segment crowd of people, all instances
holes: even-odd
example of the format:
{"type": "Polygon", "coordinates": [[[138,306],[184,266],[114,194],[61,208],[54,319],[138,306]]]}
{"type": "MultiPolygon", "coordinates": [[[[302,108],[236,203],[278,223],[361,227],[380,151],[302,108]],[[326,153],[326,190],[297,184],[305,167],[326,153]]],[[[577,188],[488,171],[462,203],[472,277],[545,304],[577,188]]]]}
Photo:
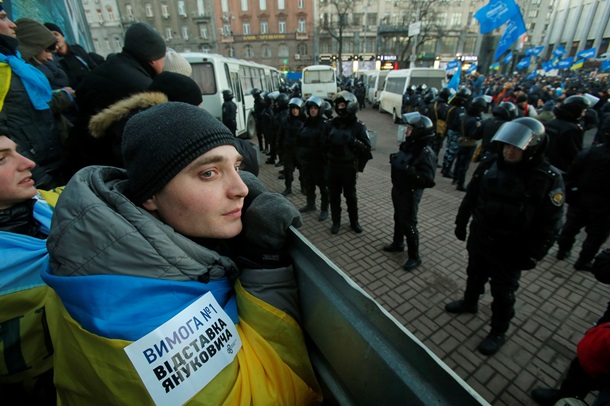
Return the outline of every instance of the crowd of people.
{"type": "MultiPolygon", "coordinates": [[[[256,176],[260,167],[252,145],[236,137],[235,107],[232,90],[223,90],[222,121],[207,114],[198,85],[190,77],[190,65],[166,47],[163,38],[147,24],[133,23],[126,32],[123,51],[106,60],[66,41],[60,26],[25,18],[12,23],[0,5],[0,168],[0,254],[4,287],[1,294],[4,346],[0,396],[16,404],[84,404],[113,403],[117,396],[125,403],[153,402],[150,380],[159,382],[168,394],[197,372],[217,353],[223,353],[222,368],[189,385],[193,398],[211,403],[321,404],[323,395],[313,370],[299,323],[298,292],[288,246],[288,228],[301,226],[301,213],[318,211],[315,199],[320,195],[318,221],[331,219],[330,234],[340,233],[343,195],[351,231],[360,234],[356,180],[372,157],[370,136],[356,113],[365,106],[361,82],[328,101],[315,97],[304,100],[287,90],[269,92],[253,89],[258,149],[269,156],[264,163],[279,167],[285,191],[272,194],[256,176]],[[194,340],[163,364],[159,348],[147,380],[124,350],[157,329],[162,329],[204,297],[218,316],[213,331],[197,318],[160,347],[178,345],[183,333],[194,340]],[[297,210],[287,198],[298,186],[306,196],[306,205],[297,210]]],[[[610,233],[609,192],[602,186],[610,168],[608,84],[602,82],[491,77],[475,74],[469,84],[456,91],[419,86],[409,89],[403,100],[404,140],[390,158],[394,227],[392,241],[381,249],[393,253],[407,248],[406,272],[421,266],[417,217],[424,189],[434,187],[437,170],[465,194],[455,219],[455,238],[466,242],[469,255],[464,299],[446,304],[448,313],[474,313],[488,281],[493,295],[491,329],[478,351],[490,356],[502,348],[511,321],[521,272],[534,268],[557,240],[559,260],[569,257],[582,227],[587,234],[574,268],[592,272],[606,284],[609,261],[597,256],[610,233]],[[584,130],[597,128],[594,145],[583,148],[584,130]],[[471,180],[467,178],[470,162],[478,163],[471,180]],[[564,225],[564,202],[568,208],[564,225]]],[[[583,396],[591,390],[606,390],[610,370],[591,359],[608,357],[607,347],[591,344],[608,339],[608,312],[585,337],[569,372],[571,379],[558,390],[539,390],[532,395],[543,404],[568,396],[583,396]]]]}

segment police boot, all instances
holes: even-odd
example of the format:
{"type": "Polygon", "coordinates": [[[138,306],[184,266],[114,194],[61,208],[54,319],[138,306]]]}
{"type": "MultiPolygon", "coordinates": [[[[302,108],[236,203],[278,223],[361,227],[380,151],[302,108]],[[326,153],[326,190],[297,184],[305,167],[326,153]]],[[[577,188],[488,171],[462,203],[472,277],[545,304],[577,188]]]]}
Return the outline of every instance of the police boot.
{"type": "Polygon", "coordinates": [[[489,356],[495,354],[502,346],[506,341],[506,337],[504,333],[495,332],[492,328],[492,330],[484,340],[479,344],[478,349],[481,354],[489,356]]]}
{"type": "Polygon", "coordinates": [[[471,313],[477,313],[478,309],[478,300],[480,295],[477,293],[472,293],[472,289],[468,290],[468,285],[464,294],[464,299],[456,301],[446,304],[445,309],[447,312],[456,314],[471,313]]]}
{"type": "Polygon", "coordinates": [[[407,262],[403,266],[403,270],[410,271],[419,266],[422,262],[419,255],[419,239],[414,230],[411,229],[407,238],[407,244],[408,258],[407,262]]]}
{"type": "Polygon", "coordinates": [[[444,165],[443,166],[441,170],[441,173],[443,177],[448,178],[453,178],[453,174],[450,169],[451,168],[444,165]]]}
{"type": "Polygon", "coordinates": [[[340,221],[333,221],[333,223],[330,230],[332,234],[337,234],[339,230],[340,226],[340,221]]]}
{"type": "Polygon", "coordinates": [[[303,207],[299,209],[299,212],[304,213],[314,211],[316,210],[316,206],[314,202],[309,200],[308,200],[307,204],[303,207]]]}
{"type": "Polygon", "coordinates": [[[556,389],[544,388],[537,388],[532,391],[531,395],[534,400],[539,404],[543,406],[553,406],[563,397],[560,390],[556,389]]]}
{"type": "Polygon", "coordinates": [[[328,210],[329,204],[327,191],[325,194],[321,189],[321,210],[318,219],[319,221],[323,221],[327,219],[329,214],[328,210]]]}
{"type": "Polygon", "coordinates": [[[361,226],[359,225],[358,220],[353,220],[351,221],[350,222],[350,226],[355,233],[362,233],[363,230],[361,226]]]}

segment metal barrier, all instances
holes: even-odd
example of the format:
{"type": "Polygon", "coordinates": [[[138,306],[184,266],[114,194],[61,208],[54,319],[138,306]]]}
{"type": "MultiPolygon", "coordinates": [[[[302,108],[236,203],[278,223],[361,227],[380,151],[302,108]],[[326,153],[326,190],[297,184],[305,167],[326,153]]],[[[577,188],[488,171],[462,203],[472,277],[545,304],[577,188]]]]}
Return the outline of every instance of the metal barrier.
{"type": "Polygon", "coordinates": [[[302,316],[302,325],[307,337],[311,359],[324,392],[325,404],[352,405],[489,405],[486,401],[481,397],[403,326],[318,250],[296,229],[292,228],[291,246],[299,288],[302,316]]]}

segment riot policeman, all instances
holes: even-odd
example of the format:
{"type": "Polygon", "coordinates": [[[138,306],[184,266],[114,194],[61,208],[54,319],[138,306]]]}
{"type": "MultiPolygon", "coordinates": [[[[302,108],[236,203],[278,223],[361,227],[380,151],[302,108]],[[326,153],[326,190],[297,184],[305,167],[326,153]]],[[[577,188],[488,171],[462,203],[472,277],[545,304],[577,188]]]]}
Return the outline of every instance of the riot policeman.
{"type": "Polygon", "coordinates": [[[458,141],[461,135],[460,131],[466,111],[466,106],[468,105],[471,94],[470,90],[466,88],[461,88],[451,100],[450,100],[446,118],[447,130],[447,143],[443,161],[443,165],[441,171],[443,177],[449,178],[453,178],[453,174],[451,170],[459,148],[459,143],[458,141]]]}
{"type": "Polygon", "coordinates": [[[404,242],[405,236],[407,243],[408,259],[402,268],[407,271],[414,269],[422,263],[419,253],[419,233],[417,227],[417,221],[418,207],[425,188],[433,187],[436,170],[436,156],[429,145],[435,135],[434,128],[431,120],[417,112],[403,114],[403,122],[407,125],[405,141],[400,144],[398,152],[390,155],[392,190],[391,194],[394,210],[394,231],[392,243],[384,246],[383,250],[389,252],[402,252],[404,248],[404,242]]]}
{"type": "Polygon", "coordinates": [[[281,146],[282,159],[284,167],[285,190],[281,193],[285,196],[292,193],[292,185],[294,178],[294,172],[297,166],[296,145],[297,135],[303,125],[305,118],[303,114],[303,101],[299,98],[291,98],[288,103],[288,116],[283,123],[278,141],[281,146]]]}
{"type": "Polygon", "coordinates": [[[345,196],[351,229],[357,233],[362,233],[362,228],[359,223],[356,187],[356,180],[358,171],[362,171],[367,160],[372,158],[370,142],[365,125],[357,119],[356,114],[358,110],[358,101],[352,93],[345,91],[341,91],[336,96],[334,100],[335,111],[338,115],[331,121],[324,139],[325,145],[325,153],[327,165],[327,176],[330,200],[331,215],[333,223],[331,229],[331,234],[337,234],[339,230],[341,221],[341,192],[345,196]]]}
{"type": "Polygon", "coordinates": [[[461,204],[456,219],[455,235],[459,240],[466,241],[467,227],[470,218],[470,233],[467,243],[468,255],[467,284],[463,299],[447,304],[444,309],[451,313],[476,313],[478,309],[478,298],[484,291],[485,285],[489,280],[493,299],[492,306],[491,331],[477,349],[485,355],[491,355],[498,351],[505,341],[510,322],[514,315],[515,294],[518,288],[521,271],[532,269],[545,256],[557,237],[562,222],[565,191],[561,174],[544,159],[544,148],[547,143],[543,124],[532,118],[519,118],[503,124],[492,140],[502,144],[501,153],[481,162],[468,186],[466,195],[461,204]]]}
{"type": "Polygon", "coordinates": [[[237,105],[232,101],[234,97],[232,90],[223,90],[222,93],[224,101],[222,107],[222,121],[225,126],[229,129],[234,136],[236,135],[237,127],[236,115],[237,113],[237,105]]]}

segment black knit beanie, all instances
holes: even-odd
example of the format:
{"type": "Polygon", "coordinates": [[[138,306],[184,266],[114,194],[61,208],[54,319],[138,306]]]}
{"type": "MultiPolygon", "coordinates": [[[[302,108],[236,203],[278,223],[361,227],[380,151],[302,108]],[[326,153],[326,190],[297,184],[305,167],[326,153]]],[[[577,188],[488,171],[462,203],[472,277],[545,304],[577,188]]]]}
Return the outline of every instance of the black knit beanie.
{"type": "Polygon", "coordinates": [[[200,89],[196,82],[191,78],[181,74],[172,72],[163,72],[157,75],[156,75],[148,89],[150,91],[157,91],[166,94],[169,101],[187,103],[198,107],[202,102],[202,94],[200,89]]]}
{"type": "Polygon", "coordinates": [[[133,116],[127,123],[124,130],[122,144],[122,151],[128,177],[130,198],[135,204],[140,204],[160,191],[183,169],[200,156],[217,147],[225,145],[237,146],[235,137],[222,123],[205,110],[185,103],[167,102],[150,108],[133,116]]]}
{"type": "Polygon", "coordinates": [[[164,40],[156,30],[150,26],[144,23],[135,23],[128,27],[125,35],[124,46],[124,50],[134,56],[138,59],[144,61],[152,61],[160,59],[165,56],[166,50],[166,45],[164,40]]]}
{"type": "Polygon", "coordinates": [[[43,23],[45,24],[43,25],[51,31],[55,31],[64,36],[63,32],[58,25],[55,24],[50,22],[43,23]]]}

